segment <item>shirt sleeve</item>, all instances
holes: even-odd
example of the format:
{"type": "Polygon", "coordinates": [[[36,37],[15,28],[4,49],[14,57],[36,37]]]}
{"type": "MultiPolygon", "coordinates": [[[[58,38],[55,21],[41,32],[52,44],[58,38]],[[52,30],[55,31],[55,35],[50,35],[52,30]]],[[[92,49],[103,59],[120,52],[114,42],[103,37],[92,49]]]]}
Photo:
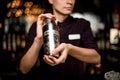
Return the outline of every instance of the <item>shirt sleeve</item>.
{"type": "Polygon", "coordinates": [[[83,31],[82,38],[83,44],[85,48],[91,48],[96,50],[96,52],[97,50],[99,54],[99,51],[97,43],[94,36],[93,35],[90,25],[90,22],[88,21],[84,21],[83,27],[83,31]]]}
{"type": "Polygon", "coordinates": [[[31,26],[27,35],[26,36],[26,42],[24,50],[22,54],[22,56],[26,53],[32,44],[35,36],[36,36],[36,22],[34,22],[31,26]]]}

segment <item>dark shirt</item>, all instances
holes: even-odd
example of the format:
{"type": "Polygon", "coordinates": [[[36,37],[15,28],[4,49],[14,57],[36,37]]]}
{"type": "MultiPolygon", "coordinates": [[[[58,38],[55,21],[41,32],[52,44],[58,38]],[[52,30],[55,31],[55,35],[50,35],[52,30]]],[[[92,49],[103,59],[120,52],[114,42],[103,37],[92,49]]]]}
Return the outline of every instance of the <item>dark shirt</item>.
{"type": "MultiPolygon", "coordinates": [[[[32,70],[28,73],[32,75],[31,76],[37,77],[38,75],[39,80],[43,79],[44,80],[68,80],[66,79],[75,80],[82,80],[82,79],[84,75],[84,63],[76,59],[71,56],[68,55],[66,62],[64,63],[53,67],[47,64],[43,61],[43,54],[44,56],[43,50],[43,46],[40,51],[40,57],[39,55],[40,65],[38,66],[34,66],[32,70]]],[[[88,21],[84,19],[74,18],[70,16],[65,20],[62,23],[58,22],[58,25],[60,29],[60,43],[69,43],[76,46],[81,47],[88,48],[92,48],[98,51],[98,48],[93,36],[92,33],[90,26],[90,25],[89,21],[88,21]]],[[[27,36],[26,41],[26,45],[24,53],[25,54],[32,44],[35,36],[36,36],[36,21],[31,27],[27,36]]]]}

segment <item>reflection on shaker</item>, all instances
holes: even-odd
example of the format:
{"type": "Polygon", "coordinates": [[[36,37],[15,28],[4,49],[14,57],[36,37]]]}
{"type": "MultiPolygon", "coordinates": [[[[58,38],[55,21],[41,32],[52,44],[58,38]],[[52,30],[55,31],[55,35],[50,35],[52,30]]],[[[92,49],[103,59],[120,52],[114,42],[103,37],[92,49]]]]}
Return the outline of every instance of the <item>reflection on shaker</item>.
{"type": "MultiPolygon", "coordinates": [[[[49,19],[47,19],[47,23],[48,22],[43,28],[43,32],[44,44],[43,45],[45,54],[50,55],[52,55],[52,51],[59,45],[59,35],[58,28],[54,21],[53,21],[49,19]]],[[[58,55],[57,54],[57,56],[58,56],[58,55]]]]}

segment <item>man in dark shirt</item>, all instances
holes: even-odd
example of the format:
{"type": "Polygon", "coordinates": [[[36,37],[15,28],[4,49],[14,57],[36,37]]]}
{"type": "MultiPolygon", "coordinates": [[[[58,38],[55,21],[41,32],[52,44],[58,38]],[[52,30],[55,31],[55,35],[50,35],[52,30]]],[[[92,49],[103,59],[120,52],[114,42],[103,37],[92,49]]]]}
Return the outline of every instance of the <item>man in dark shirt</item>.
{"type": "Polygon", "coordinates": [[[27,36],[26,43],[25,52],[24,50],[24,55],[21,60],[20,63],[20,69],[23,74],[32,73],[34,73],[34,79],[35,77],[35,76],[39,75],[39,79],[50,80],[65,80],[69,79],[74,80],[82,80],[82,79],[84,72],[84,63],[88,63],[97,65],[100,64],[100,56],[98,52],[98,48],[96,43],[94,39],[91,31],[90,24],[89,22],[83,19],[74,18],[70,16],[74,7],[75,1],[76,0],[62,0],[64,1],[58,0],[48,0],[51,5],[52,3],[53,13],[54,14],[48,13],[39,15],[38,18],[37,22],[33,23],[33,24],[31,27],[27,36]],[[51,55],[45,55],[43,49],[43,32],[42,30],[45,24],[46,24],[45,20],[48,18],[54,20],[56,20],[55,21],[59,27],[60,31],[60,42],[61,44],[51,53],[54,55],[61,53],[61,55],[57,58],[51,55]],[[36,63],[39,61],[40,64],[37,66],[36,67],[36,63]]]}

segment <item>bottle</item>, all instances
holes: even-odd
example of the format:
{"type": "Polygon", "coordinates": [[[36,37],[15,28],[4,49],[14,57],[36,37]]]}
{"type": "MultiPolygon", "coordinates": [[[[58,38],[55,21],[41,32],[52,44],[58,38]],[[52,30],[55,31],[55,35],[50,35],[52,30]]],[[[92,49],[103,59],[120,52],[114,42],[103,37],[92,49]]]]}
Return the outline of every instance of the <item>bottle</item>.
{"type": "MultiPolygon", "coordinates": [[[[43,37],[44,41],[43,45],[45,54],[50,55],[52,55],[52,51],[58,46],[60,42],[59,41],[59,29],[57,25],[53,20],[49,19],[47,19],[47,23],[43,28],[43,37]]],[[[60,55],[54,55],[53,56],[57,57],[60,55]]]]}

